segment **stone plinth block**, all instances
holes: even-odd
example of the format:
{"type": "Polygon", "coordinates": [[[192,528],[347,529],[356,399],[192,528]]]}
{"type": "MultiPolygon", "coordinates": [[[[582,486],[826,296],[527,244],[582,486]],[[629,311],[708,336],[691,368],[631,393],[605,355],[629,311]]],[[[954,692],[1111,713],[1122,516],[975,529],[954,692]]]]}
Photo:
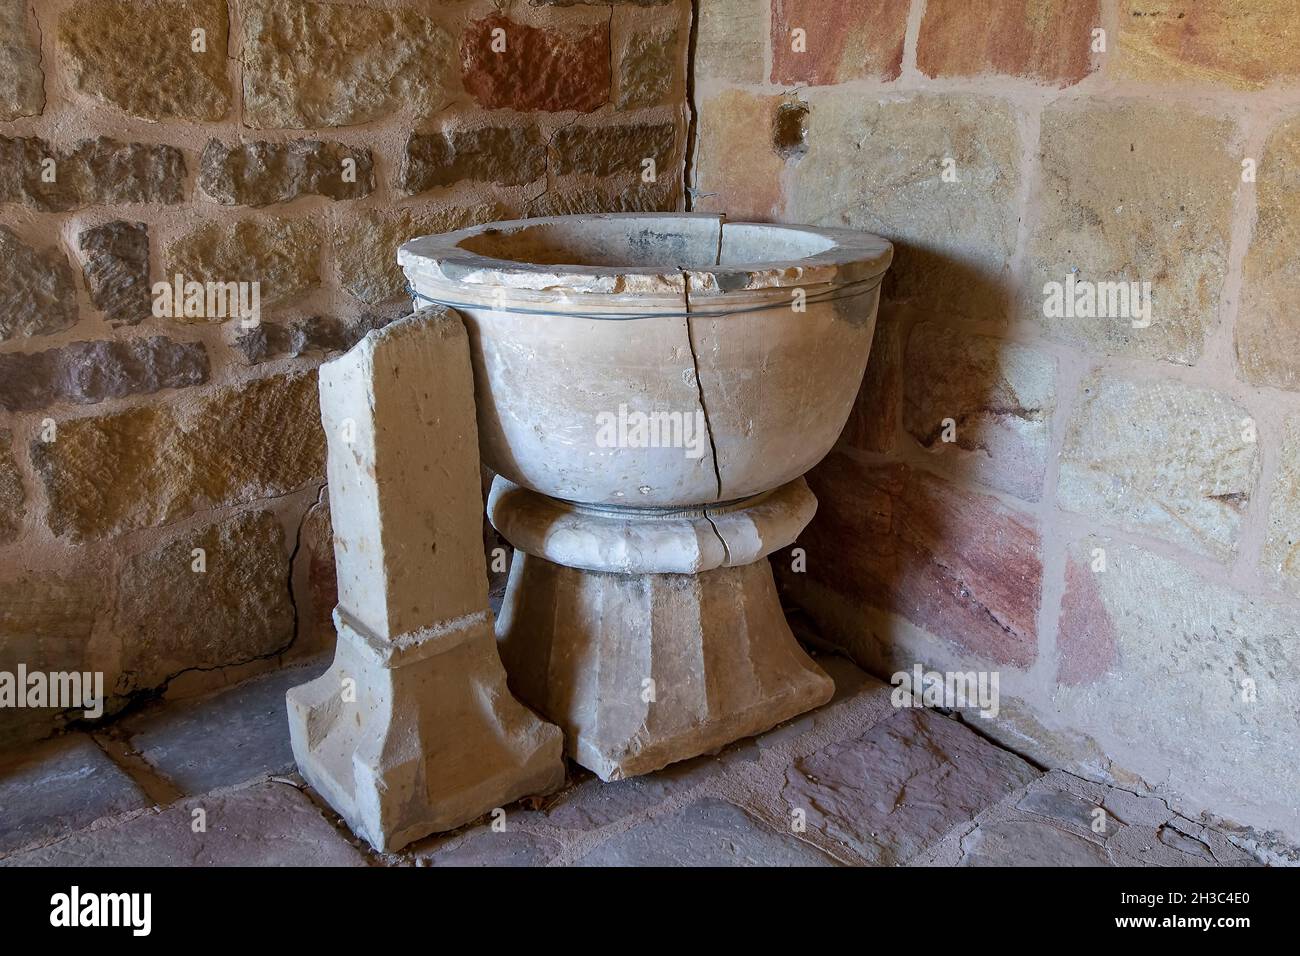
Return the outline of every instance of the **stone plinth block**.
{"type": "Polygon", "coordinates": [[[453,828],[520,797],[556,788],[564,780],[560,730],[538,719],[510,696],[493,642],[481,532],[482,499],[468,338],[457,314],[432,308],[376,331],[320,371],[321,410],[328,441],[327,465],[339,598],[334,620],[340,637],[333,666],[325,675],[288,693],[291,741],[301,772],[361,836],[381,850],[393,850],[430,833],[453,828]]]}

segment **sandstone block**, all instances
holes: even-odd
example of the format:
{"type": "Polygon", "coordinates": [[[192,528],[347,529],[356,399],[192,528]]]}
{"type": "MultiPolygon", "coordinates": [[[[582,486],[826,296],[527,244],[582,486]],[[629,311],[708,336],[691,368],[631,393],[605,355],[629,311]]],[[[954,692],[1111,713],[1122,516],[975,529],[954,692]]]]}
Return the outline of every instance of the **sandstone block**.
{"type": "Polygon", "coordinates": [[[1112,68],[1118,77],[1161,83],[1194,83],[1244,90],[1259,89],[1276,82],[1293,82],[1300,74],[1300,26],[1296,22],[1294,5],[1284,0],[1268,0],[1244,5],[1236,0],[1205,0],[1184,6],[1172,6],[1153,0],[1121,0],[1119,15],[1120,30],[1112,68]]]}
{"type": "Polygon", "coordinates": [[[653,184],[642,184],[639,180],[631,188],[622,188],[616,183],[570,191],[552,189],[527,204],[526,217],[541,217],[590,214],[606,212],[646,212],[678,210],[680,193],[674,178],[669,180],[661,179],[653,184]]]}
{"type": "Polygon", "coordinates": [[[900,75],[909,6],[906,0],[781,0],[771,0],[772,83],[823,85],[862,79],[895,80],[900,75]]]}
{"type": "Polygon", "coordinates": [[[58,422],[57,440],[32,442],[33,461],[49,501],[46,521],[53,532],[79,540],[162,524],[199,510],[284,495],[321,474],[325,451],[319,424],[314,373],[273,375],[236,386],[207,391],[186,405],[149,404],[114,413],[58,422]]]}
{"type": "Polygon", "coordinates": [[[57,148],[39,137],[0,137],[0,201],[26,204],[43,211],[59,211],[95,204],[157,203],[174,204],[183,200],[186,173],[183,153],[175,147],[122,142],[105,137],[81,140],[69,149],[57,148]]]}
{"type": "Polygon", "coordinates": [[[157,687],[186,670],[231,665],[270,655],[290,644],[294,633],[294,612],[288,591],[288,557],[279,520],[269,511],[253,511],[194,530],[171,534],[166,542],[126,561],[118,577],[118,594],[113,616],[113,632],[122,644],[123,673],[116,688],[117,694],[157,687]],[[202,549],[202,571],[197,571],[195,549],[202,549]]]}
{"type": "Polygon", "coordinates": [[[412,133],[406,143],[399,187],[409,195],[466,180],[475,180],[503,185],[520,185],[533,182],[545,174],[547,147],[537,127],[482,126],[471,128],[461,128],[430,134],[412,133]]]}
{"type": "Polygon", "coordinates": [[[555,154],[555,172],[560,175],[583,174],[603,177],[615,174],[641,175],[645,159],[653,159],[656,176],[669,174],[676,131],[671,123],[589,127],[578,125],[562,127],[551,140],[555,154]]]}
{"type": "Polygon", "coordinates": [[[24,503],[25,493],[21,474],[13,453],[12,432],[7,429],[0,428],[0,544],[13,540],[19,533],[25,513],[24,503]]]}
{"type": "Polygon", "coordinates": [[[23,867],[87,866],[92,867],[159,867],[180,865],[246,867],[284,866],[321,867],[365,867],[366,858],[345,840],[305,794],[289,784],[272,781],[260,781],[241,788],[220,791],[173,804],[165,810],[148,810],[97,829],[86,829],[44,847],[6,858],[0,865],[23,867]],[[193,829],[194,810],[202,808],[208,827],[197,834],[193,829]]]}
{"type": "Polygon", "coordinates": [[[796,594],[806,578],[856,608],[868,607],[900,617],[960,651],[1008,667],[1028,667],[1037,658],[1037,617],[1042,577],[1039,533],[1033,520],[1004,507],[993,498],[964,491],[939,479],[900,465],[867,467],[842,453],[834,453],[807,476],[819,503],[818,514],[799,541],[807,556],[807,570],[803,575],[785,574],[783,580],[796,594]],[[959,552],[953,550],[952,541],[964,542],[959,552]]]}
{"type": "Polygon", "coordinates": [[[338,217],[333,224],[331,238],[340,284],[358,300],[373,305],[408,297],[405,279],[397,263],[396,250],[402,244],[419,236],[452,231],[476,224],[507,218],[506,210],[494,203],[479,203],[471,206],[407,206],[389,210],[372,210],[338,217]]]}
{"type": "Polygon", "coordinates": [[[81,231],[77,238],[83,269],[92,302],[112,326],[134,325],[151,315],[152,300],[149,279],[149,243],[147,226],[143,223],[117,220],[81,231]]]}
{"type": "Polygon", "coordinates": [[[1071,557],[1085,572],[1092,613],[1061,620],[1061,638],[1070,643],[1114,648],[1112,666],[1074,685],[1060,685],[1053,699],[1063,721],[1094,736],[1114,762],[1197,805],[1214,807],[1216,814],[1240,818],[1248,813],[1255,825],[1293,831],[1300,801],[1293,786],[1294,748],[1300,721],[1294,703],[1300,693],[1295,635],[1300,629],[1300,618],[1292,608],[1240,593],[1146,550],[1092,537],[1071,548],[1071,557]],[[1105,550],[1105,572],[1091,571],[1097,547],[1105,550]]]}
{"type": "Polygon", "coordinates": [[[463,35],[460,48],[462,79],[465,88],[483,108],[496,109],[591,112],[609,101],[611,83],[609,22],[582,29],[539,28],[518,23],[498,14],[470,22],[463,35]],[[505,32],[505,50],[493,51],[493,32],[497,29],[505,32]]]}
{"type": "Polygon", "coordinates": [[[58,403],[91,404],[132,394],[150,394],[166,388],[182,388],[207,381],[209,366],[207,354],[201,342],[180,343],[161,336],[145,339],[80,342],[41,352],[0,354],[0,407],[10,411],[30,411],[58,403]]]}
{"type": "Polygon", "coordinates": [[[29,5],[23,0],[3,0],[0,4],[0,121],[10,121],[23,116],[39,115],[43,110],[45,101],[39,37],[33,23],[29,24],[28,13],[29,5]]]}
{"type": "Polygon", "coordinates": [[[373,163],[370,150],[315,140],[296,140],[283,143],[254,142],[226,145],[213,138],[208,142],[200,158],[199,187],[210,197],[221,204],[259,206],[288,201],[304,196],[319,195],[337,200],[361,198],[375,189],[373,163]]]}
{"type": "Polygon", "coordinates": [[[767,867],[825,867],[838,865],[838,861],[793,835],[776,830],[726,801],[714,798],[704,798],[680,810],[659,816],[608,840],[575,861],[577,866],[722,867],[752,866],[767,867]]]}
{"type": "Polygon", "coordinates": [[[1284,438],[1270,504],[1268,529],[1260,565],[1272,579],[1293,593],[1300,594],[1300,417],[1292,416],[1286,422],[1284,438]]]}
{"type": "Polygon", "coordinates": [[[851,447],[870,452],[887,453],[893,450],[901,400],[902,380],[898,324],[887,304],[880,308],[864,380],[840,440],[851,447]]]}
{"type": "Polygon", "coordinates": [[[1222,560],[1234,554],[1241,525],[1254,490],[1259,468],[1258,445],[1251,432],[1248,412],[1221,393],[1168,381],[1130,381],[1096,375],[1084,383],[1078,407],[1068,429],[1061,457],[1057,499],[1063,508],[1155,536],[1222,560]]]}
{"type": "Polygon", "coordinates": [[[167,276],[182,275],[186,281],[209,282],[259,282],[261,308],[273,307],[303,295],[318,284],[321,235],[310,221],[275,219],[246,219],[230,225],[212,221],[170,243],[164,253],[167,276]]]}
{"type": "Polygon", "coordinates": [[[339,601],[334,620],[340,636],[334,664],[325,675],[288,693],[292,747],[301,772],[357,832],[381,850],[397,849],[432,832],[452,829],[523,796],[556,788],[564,779],[559,730],[539,719],[510,696],[493,637],[482,548],[482,507],[473,384],[467,334],[458,315],[441,308],[424,310],[371,335],[321,370],[322,419],[329,439],[328,470],[339,601]],[[356,693],[343,694],[346,676],[356,693]]]}
{"type": "Polygon", "coordinates": [[[208,123],[224,118],[232,101],[227,69],[228,11],[225,0],[81,0],[62,13],[58,27],[58,45],[73,89],[145,120],[177,119],[208,123]],[[202,49],[196,49],[195,30],[202,31],[202,49]]]}
{"type": "Polygon", "coordinates": [[[782,798],[791,809],[805,810],[808,827],[850,848],[869,865],[892,866],[905,864],[924,849],[1037,777],[1039,772],[1013,754],[998,749],[958,722],[926,710],[905,710],[881,722],[856,739],[846,740],[797,760],[787,772],[782,798]]]}
{"type": "Polygon", "coordinates": [[[358,124],[384,118],[406,108],[419,116],[429,116],[447,103],[446,74],[452,51],[450,34],[416,8],[388,8],[297,0],[262,0],[243,11],[244,121],[249,127],[306,129],[358,124]]]}
{"type": "Polygon", "coordinates": [[[987,337],[958,332],[927,322],[913,327],[908,338],[903,367],[907,369],[903,387],[902,418],[904,428],[923,447],[939,455],[951,470],[1031,502],[1040,498],[1047,462],[1050,420],[1055,404],[1055,360],[1040,352],[987,337]]]}
{"type": "Polygon", "coordinates": [[[1102,25],[1099,0],[996,0],[977,5],[954,0],[937,0],[927,3],[918,40],[917,67],[931,77],[1003,74],[1022,77],[1057,86],[1067,86],[1080,81],[1092,71],[1092,30],[1102,25]]]}
{"type": "Polygon", "coordinates": [[[76,292],[73,272],[60,250],[54,246],[40,251],[27,245],[7,227],[0,225],[0,341],[59,332],[71,327],[77,320],[76,292]]]}
{"type": "Polygon", "coordinates": [[[1042,121],[1042,211],[1030,243],[1031,276],[1024,308],[1053,333],[1094,350],[1193,364],[1201,354],[1206,333],[1215,321],[1227,265],[1231,212],[1241,171],[1240,158],[1232,145],[1233,123],[1156,101],[1113,104],[1083,100],[1045,110],[1042,121]],[[1047,283],[1064,286],[1070,276],[1085,281],[1083,292],[1096,288],[1098,305],[1090,310],[1085,304],[1066,314],[1047,315],[1047,283]],[[1149,316],[1140,316],[1108,292],[1102,296],[1100,283],[1148,284],[1149,316]]]}
{"type": "Polygon", "coordinates": [[[700,210],[721,212],[738,221],[769,221],[778,217],[782,205],[781,175],[786,163],[771,143],[771,134],[782,98],[754,94],[738,89],[726,89],[705,100],[701,110],[698,174],[699,198],[695,207],[700,210]]]}
{"type": "Polygon", "coordinates": [[[1236,347],[1240,372],[1248,382],[1293,390],[1300,389],[1300,324],[1291,305],[1300,288],[1293,262],[1295,244],[1300,241],[1300,201],[1295,186],[1300,170],[1300,117],[1291,117],[1269,136],[1258,170],[1256,220],[1243,268],[1242,305],[1237,318],[1236,347]]]}
{"type": "Polygon", "coordinates": [[[619,63],[618,94],[615,103],[617,109],[624,110],[656,106],[663,102],[678,85],[676,78],[684,72],[684,52],[680,47],[677,30],[665,31],[643,31],[635,33],[628,40],[619,63]]]}
{"type": "Polygon", "coordinates": [[[1005,323],[1009,303],[1008,263],[1015,245],[1021,149],[1014,111],[1002,101],[971,96],[920,95],[901,100],[867,101],[857,92],[833,91],[820,96],[811,104],[808,152],[794,167],[787,194],[787,215],[795,221],[868,230],[895,242],[895,258],[885,284],[886,299],[910,302],[942,314],[1005,323]],[[952,159],[957,181],[944,181],[944,158],[952,159]]]}
{"type": "Polygon", "coordinates": [[[699,75],[737,83],[758,84],[763,82],[765,52],[767,39],[763,16],[756,16],[751,0],[715,0],[699,6],[695,58],[696,71],[699,75]]]}

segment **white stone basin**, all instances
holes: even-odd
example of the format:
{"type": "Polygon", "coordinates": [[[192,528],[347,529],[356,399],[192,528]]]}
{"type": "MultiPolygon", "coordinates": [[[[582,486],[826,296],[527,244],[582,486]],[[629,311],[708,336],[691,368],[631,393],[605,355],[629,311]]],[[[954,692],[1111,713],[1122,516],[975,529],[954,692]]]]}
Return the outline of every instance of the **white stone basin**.
{"type": "Polygon", "coordinates": [[[555,498],[593,506],[685,508],[755,496],[801,476],[829,452],[849,414],[867,362],[876,317],[880,281],[893,256],[890,242],[865,233],[796,226],[724,222],[717,216],[690,214],[610,214],[502,222],[404,243],[397,255],[420,307],[434,301],[452,306],[463,316],[469,333],[475,381],[481,458],[490,468],[516,484],[555,498]]]}

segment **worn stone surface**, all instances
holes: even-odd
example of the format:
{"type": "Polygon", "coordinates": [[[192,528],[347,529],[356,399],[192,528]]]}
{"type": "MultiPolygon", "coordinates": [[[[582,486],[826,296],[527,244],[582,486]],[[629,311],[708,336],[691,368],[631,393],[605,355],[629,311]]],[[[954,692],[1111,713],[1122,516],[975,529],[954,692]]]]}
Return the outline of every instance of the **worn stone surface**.
{"type": "Polygon", "coordinates": [[[900,363],[899,327],[888,305],[881,305],[864,380],[841,438],[848,446],[870,452],[887,453],[893,450],[898,422],[902,387],[902,369],[900,363]]]}
{"type": "Polygon", "coordinates": [[[73,272],[60,250],[52,246],[40,250],[28,245],[7,227],[0,225],[0,341],[30,336],[53,334],[67,329],[77,322],[76,292],[73,272]]]}
{"type": "Polygon", "coordinates": [[[397,262],[397,247],[418,236],[454,231],[472,225],[505,218],[507,214],[504,208],[494,203],[478,203],[470,206],[406,206],[391,210],[372,210],[340,217],[334,221],[331,236],[340,285],[363,303],[377,304],[409,297],[404,276],[397,262]]]}
{"type": "MultiPolygon", "coordinates": [[[[264,309],[286,302],[304,294],[318,284],[321,236],[316,226],[306,220],[246,219],[232,224],[210,222],[170,243],[164,253],[167,276],[182,275],[186,281],[209,282],[260,282],[260,306],[264,309]]],[[[224,321],[221,317],[184,319],[184,321],[224,321]]]]}
{"type": "Polygon", "coordinates": [[[1259,466],[1258,442],[1252,437],[1248,412],[1225,395],[1211,390],[1163,380],[1130,381],[1096,374],[1083,383],[1077,407],[1067,431],[1061,457],[1057,499],[1063,508],[1118,525],[1128,530],[1151,534],[1199,552],[1225,560],[1235,552],[1240,528],[1255,487],[1259,466]]]}
{"type": "Polygon", "coordinates": [[[211,668],[244,662],[282,650],[292,641],[294,612],[288,590],[288,557],[279,520],[269,511],[254,511],[192,530],[173,533],[162,544],[126,560],[119,575],[118,593],[112,626],[114,635],[121,644],[123,672],[115,692],[157,687],[190,668],[211,668]],[[194,549],[202,549],[206,571],[196,571],[194,549]]]}
{"type": "Polygon", "coordinates": [[[716,776],[723,766],[715,757],[704,756],[673,764],[655,773],[618,781],[605,782],[593,777],[568,789],[545,808],[546,823],[567,830],[592,831],[652,808],[697,787],[716,776]]]}
{"type": "Polygon", "coordinates": [[[321,499],[308,510],[300,527],[296,563],[303,566],[303,573],[295,576],[295,603],[298,613],[298,628],[294,650],[333,649],[336,636],[331,614],[338,601],[337,581],[333,544],[333,537],[328,497],[322,494],[321,499]]]}
{"type": "Polygon", "coordinates": [[[1083,562],[1072,555],[1067,557],[1065,580],[1056,645],[1058,660],[1057,679],[1061,684],[1072,686],[1090,683],[1113,671],[1118,666],[1117,636],[1115,627],[1106,610],[1095,575],[1102,572],[1104,555],[1093,555],[1083,562]]]}
{"type": "Polygon", "coordinates": [[[0,121],[9,121],[24,116],[40,115],[45,103],[39,36],[34,25],[29,25],[28,14],[29,4],[22,0],[1,0],[0,5],[0,121]]]}
{"type": "Polygon", "coordinates": [[[808,152],[795,166],[788,189],[787,216],[790,221],[859,229],[884,236],[895,244],[894,262],[885,280],[885,298],[910,302],[945,315],[1005,324],[1010,300],[1009,261],[1015,246],[1021,150],[1015,116],[1006,102],[975,96],[918,95],[879,102],[854,91],[830,91],[811,102],[808,152]],[[952,158],[958,181],[945,182],[943,161],[952,158]]]}
{"type": "Polygon", "coordinates": [[[322,473],[325,445],[319,423],[315,373],[301,372],[270,376],[205,392],[193,402],[176,406],[154,403],[118,412],[60,422],[56,442],[32,444],[33,461],[49,501],[46,521],[55,534],[81,539],[157,525],[215,506],[282,496],[322,473]],[[103,481],[105,473],[115,476],[112,482],[103,481]]]}
{"type": "Polygon", "coordinates": [[[207,382],[209,368],[208,356],[201,342],[177,342],[162,336],[129,340],[77,342],[41,352],[0,354],[0,407],[8,411],[31,411],[60,403],[91,404],[132,394],[150,394],[166,388],[181,388],[207,382]]]}
{"type": "Polygon", "coordinates": [[[1300,697],[1300,651],[1294,637],[1300,630],[1300,618],[1293,609],[1243,594],[1192,572],[1173,561],[1118,542],[1094,538],[1078,542],[1071,550],[1073,559],[1087,567],[1097,547],[1106,550],[1106,571],[1089,577],[1096,592],[1094,613],[1085,619],[1061,619],[1064,640],[1092,640],[1070,636],[1066,629],[1097,628],[1113,635],[1116,662],[1107,674],[1076,686],[1059,686],[1053,699],[1063,721],[1095,736],[1115,762],[1196,806],[1206,806],[1227,819],[1251,819],[1256,827],[1288,829],[1298,817],[1300,799],[1294,787],[1294,743],[1300,724],[1294,701],[1300,697]]]}
{"type": "Polygon", "coordinates": [[[112,326],[134,325],[151,315],[152,301],[149,279],[149,246],[148,229],[145,223],[116,220],[81,231],[78,236],[78,245],[82,261],[82,268],[92,302],[112,326]]]}
{"type": "Polygon", "coordinates": [[[172,146],[122,142],[103,136],[78,140],[72,147],[60,148],[39,137],[0,137],[0,202],[22,203],[44,211],[61,211],[94,204],[160,203],[175,204],[184,198],[186,168],[182,151],[172,146]],[[45,181],[51,171],[55,181],[45,181]]]}
{"type": "Polygon", "coordinates": [[[772,82],[778,84],[806,83],[812,85],[834,84],[864,78],[894,80],[900,75],[907,21],[910,2],[904,0],[771,0],[772,82]],[[796,50],[795,29],[803,29],[806,39],[804,53],[796,50]]]}
{"type": "Polygon", "coordinates": [[[246,363],[252,365],[283,355],[298,357],[311,352],[334,352],[345,351],[354,345],[370,331],[382,327],[400,316],[377,312],[364,312],[354,319],[346,319],[331,315],[299,318],[293,320],[287,325],[271,322],[262,322],[251,328],[232,326],[231,346],[242,354],[246,363]]]}
{"type": "MultiPolygon", "coordinates": [[[[10,567],[0,579],[0,671],[15,673],[19,664],[52,671],[84,671],[90,669],[88,646],[100,603],[99,588],[92,575],[84,572],[78,575],[16,570],[10,567]]],[[[50,708],[35,709],[0,707],[0,746],[13,746],[48,735],[52,724],[60,720],[60,711],[50,708]]],[[[78,718],[84,717],[84,709],[70,712],[78,718]]]]}
{"type": "Polygon", "coordinates": [[[714,0],[699,6],[695,56],[696,75],[738,83],[758,84],[763,82],[765,53],[767,38],[764,17],[755,14],[753,0],[714,0]]]}
{"type": "Polygon", "coordinates": [[[460,50],[462,79],[465,90],[485,109],[500,109],[591,112],[609,101],[611,83],[609,22],[585,28],[540,28],[517,23],[499,14],[470,22],[463,33],[460,50]],[[505,30],[505,51],[492,50],[493,30],[505,30]]]}
{"type": "Polygon", "coordinates": [[[421,11],[413,8],[388,8],[295,0],[260,0],[241,9],[244,41],[243,50],[244,124],[254,127],[304,129],[351,125],[381,119],[408,108],[418,117],[431,115],[447,103],[447,68],[452,56],[451,36],[421,11]]]}
{"type": "Polygon", "coordinates": [[[917,67],[931,77],[1007,74],[1059,86],[1067,86],[1082,80],[1094,69],[1091,52],[1092,30],[1102,25],[1099,0],[997,0],[975,5],[960,0],[935,0],[927,3],[918,40],[917,67]]]}
{"type": "Polygon", "coordinates": [[[1196,4],[1171,5],[1155,0],[1120,0],[1119,33],[1112,70],[1119,77],[1159,83],[1194,83],[1238,89],[1259,89],[1278,82],[1290,82],[1300,75],[1300,29],[1294,5],[1286,0],[1247,2],[1243,0],[1198,0],[1196,4]]]}
{"type": "Polygon", "coordinates": [[[1041,494],[1048,456],[1049,424],[1055,404],[1055,361],[1042,352],[983,336],[975,336],[927,322],[911,328],[902,364],[905,369],[901,417],[905,429],[921,446],[940,456],[949,470],[1030,501],[1037,501],[1041,494]]]}
{"type": "Polygon", "coordinates": [[[562,190],[549,190],[526,205],[526,217],[581,215],[603,212],[638,212],[677,211],[680,193],[676,177],[660,178],[653,184],[644,184],[639,181],[628,189],[615,184],[603,184],[594,188],[583,188],[570,191],[562,190]]]}
{"type": "Polygon", "coordinates": [[[45,843],[87,826],[100,818],[146,807],[150,802],[136,784],[84,733],[59,738],[0,762],[0,805],[6,809],[0,816],[0,855],[45,843]]]}
{"type": "Polygon", "coordinates": [[[1300,416],[1291,416],[1286,420],[1284,438],[1270,504],[1267,534],[1261,559],[1261,568],[1275,581],[1296,595],[1300,595],[1300,416]]]}
{"type": "Polygon", "coordinates": [[[104,827],[79,832],[46,847],[8,857],[0,865],[44,867],[57,866],[115,867],[126,866],[287,866],[366,866],[365,858],[339,835],[306,795],[291,785],[267,780],[239,789],[220,791],[177,803],[161,811],[144,811],[104,827]],[[204,810],[206,830],[193,832],[194,809],[204,810]]]}
{"type": "Polygon", "coordinates": [[[577,125],[562,127],[551,140],[555,155],[554,171],[559,175],[578,174],[605,176],[620,173],[641,176],[645,159],[654,160],[656,177],[671,175],[670,162],[676,134],[672,123],[589,127],[577,125]]]}
{"type": "Polygon", "coordinates": [[[770,221],[778,217],[782,206],[781,175],[786,162],[775,150],[770,138],[776,112],[784,98],[760,95],[737,89],[726,89],[705,100],[701,108],[700,141],[697,162],[697,210],[720,212],[737,221],[770,221]]]}
{"type": "Polygon", "coordinates": [[[561,734],[510,696],[493,635],[482,546],[482,499],[468,335],[458,314],[432,307],[386,327],[321,369],[321,409],[328,439],[328,473],[339,604],[334,619],[340,636],[333,665],[322,677],[288,691],[291,744],[300,771],[360,836],[380,850],[396,850],[431,833],[453,829],[524,796],[548,792],[564,782],[561,734]],[[339,699],[344,679],[355,681],[356,697],[339,699]]]}
{"type": "Polygon", "coordinates": [[[1093,867],[1114,865],[1104,847],[1077,834],[1055,827],[1048,823],[1029,819],[1013,819],[980,826],[962,841],[963,855],[960,865],[974,867],[1003,867],[1014,866],[1049,867],[1093,867]]]}
{"type": "Polygon", "coordinates": [[[1231,213],[1241,173],[1240,156],[1233,146],[1233,123],[1156,100],[1113,103],[1085,99],[1047,108],[1042,116],[1042,153],[1041,212],[1030,241],[1030,276],[1024,309],[1055,334],[1094,350],[1193,364],[1201,354],[1208,329],[1214,325],[1227,266],[1231,213]],[[1068,274],[1087,283],[1150,283],[1150,327],[1133,327],[1147,319],[1130,314],[1089,315],[1084,307],[1073,316],[1046,315],[1046,283],[1065,284],[1068,274]]]}
{"type": "Polygon", "coordinates": [[[1243,267],[1242,305],[1237,317],[1236,346],[1240,375],[1253,384],[1300,390],[1300,323],[1292,306],[1300,292],[1300,281],[1294,267],[1294,251],[1300,240],[1300,194],[1295,186],[1300,179],[1300,117],[1291,117],[1270,135],[1259,163],[1256,190],[1256,218],[1243,267]]]}
{"type": "MultiPolygon", "coordinates": [[[[199,700],[189,699],[167,702],[125,719],[120,726],[129,736],[130,748],[185,795],[198,795],[219,788],[240,784],[264,774],[288,774],[294,770],[294,758],[290,746],[284,696],[288,688],[322,673],[328,661],[318,659],[305,665],[283,668],[199,700]]],[[[284,602],[276,595],[271,606],[277,613],[284,602]]],[[[265,592],[265,585],[258,584],[258,592],[265,592]]]]}
{"type": "Polygon", "coordinates": [[[806,577],[838,594],[854,606],[866,606],[897,615],[963,651],[1005,666],[1028,667],[1037,657],[1036,621],[1042,580],[1039,534],[1032,518],[1015,513],[992,498],[970,492],[903,465],[867,466],[842,453],[833,453],[807,477],[819,503],[818,514],[799,540],[807,553],[807,573],[784,578],[806,577]]]}
{"type": "Polygon", "coordinates": [[[208,122],[223,119],[231,105],[231,91],[227,71],[228,8],[225,0],[81,0],[61,14],[58,27],[58,45],[71,88],[138,117],[153,121],[169,119],[208,122]],[[193,30],[202,28],[205,48],[201,53],[193,48],[193,30]]]}
{"type": "Polygon", "coordinates": [[[624,110],[656,106],[665,101],[677,86],[676,79],[684,70],[684,54],[680,47],[677,30],[639,31],[629,38],[619,61],[618,92],[615,104],[617,109],[624,110]]]}
{"type": "Polygon", "coordinates": [[[22,478],[13,451],[12,432],[5,428],[0,428],[0,545],[12,540],[19,534],[26,511],[24,506],[25,494],[22,478]]]}
{"type": "Polygon", "coordinates": [[[294,140],[282,143],[259,141],[227,145],[213,138],[207,144],[200,157],[199,186],[207,196],[222,204],[259,206],[288,201],[304,196],[319,195],[337,200],[361,198],[375,189],[373,162],[370,150],[317,140],[294,140]]]}
{"type": "Polygon", "coordinates": [[[872,865],[903,865],[926,847],[1038,776],[1029,764],[987,742],[957,722],[922,709],[908,709],[875,726],[859,737],[838,743],[796,760],[787,771],[782,798],[791,809],[804,809],[808,828],[850,848],[859,858],[872,865]]]}
{"type": "Polygon", "coordinates": [[[469,128],[460,128],[429,134],[413,133],[407,138],[398,186],[406,193],[413,194],[465,180],[475,180],[504,185],[519,185],[533,182],[545,174],[547,147],[537,127],[480,126],[469,128]]]}
{"type": "Polygon", "coordinates": [[[512,828],[499,832],[487,827],[476,828],[461,838],[442,841],[435,847],[427,851],[418,847],[414,848],[417,864],[436,867],[543,867],[558,855],[562,845],[552,837],[512,828]]]}
{"type": "Polygon", "coordinates": [[[837,861],[793,835],[774,830],[741,809],[723,800],[706,798],[675,812],[657,817],[607,841],[575,861],[576,866],[695,867],[769,866],[821,867],[837,865],[837,861]]]}

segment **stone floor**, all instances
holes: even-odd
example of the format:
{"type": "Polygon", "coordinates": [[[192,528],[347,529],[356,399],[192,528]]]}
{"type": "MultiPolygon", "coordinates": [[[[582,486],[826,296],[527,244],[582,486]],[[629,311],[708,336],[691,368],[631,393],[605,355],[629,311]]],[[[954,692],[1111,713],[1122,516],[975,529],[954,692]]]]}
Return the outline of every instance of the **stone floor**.
{"type": "Polygon", "coordinates": [[[273,673],[204,699],[162,703],[123,719],[102,733],[68,735],[0,761],[0,865],[657,866],[1017,865],[1126,866],[1250,866],[1258,863],[1224,833],[1175,814],[1162,800],[1035,768],[954,719],[932,711],[893,708],[888,688],[841,657],[823,656],[818,661],[837,681],[832,703],[761,736],[645,777],[607,785],[577,769],[563,792],[521,804],[453,833],[429,838],[397,854],[376,854],[357,841],[294,772],[283,703],[284,691],[326,668],[325,660],[273,673]]]}

